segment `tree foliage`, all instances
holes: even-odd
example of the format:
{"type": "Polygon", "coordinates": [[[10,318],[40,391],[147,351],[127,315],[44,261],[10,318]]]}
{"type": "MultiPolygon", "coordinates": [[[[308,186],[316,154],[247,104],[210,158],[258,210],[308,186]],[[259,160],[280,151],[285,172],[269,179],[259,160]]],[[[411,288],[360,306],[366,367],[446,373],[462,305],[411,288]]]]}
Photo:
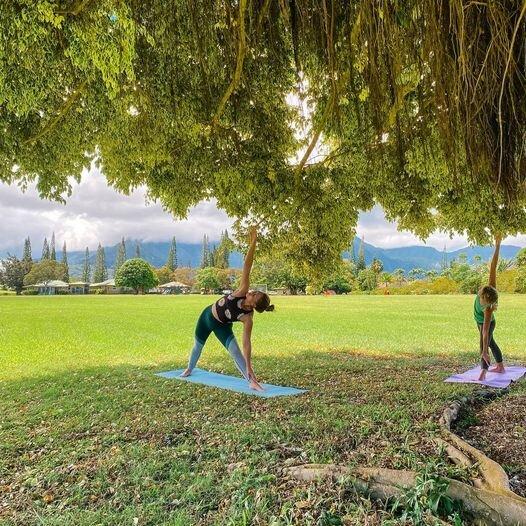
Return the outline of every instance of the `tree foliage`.
{"type": "Polygon", "coordinates": [[[221,281],[219,273],[219,269],[212,267],[205,267],[199,269],[196,274],[196,284],[197,288],[206,292],[207,293],[213,293],[219,289],[221,285],[221,281]]]}
{"type": "Polygon", "coordinates": [[[82,281],[86,283],[90,283],[91,281],[91,267],[89,251],[88,247],[86,247],[85,252],[84,260],[83,262],[82,277],[82,281]]]}
{"type": "Polygon", "coordinates": [[[33,259],[32,258],[32,253],[31,242],[29,237],[27,237],[24,241],[23,258],[22,256],[22,260],[27,262],[32,263],[33,259]]]}
{"type": "Polygon", "coordinates": [[[117,287],[128,287],[133,289],[137,295],[139,292],[143,293],[147,290],[156,286],[159,282],[152,268],[145,260],[138,258],[134,258],[126,261],[118,270],[115,277],[115,283],[117,287]]]}
{"type": "Polygon", "coordinates": [[[108,279],[108,274],[105,257],[105,252],[103,248],[99,242],[96,257],[95,267],[93,273],[93,279],[94,283],[99,283],[104,281],[108,279]]]}
{"type": "Polygon", "coordinates": [[[45,238],[43,244],[42,252],[41,256],[41,260],[46,260],[50,259],[50,252],[49,245],[47,239],[48,238],[45,238]]]}
{"type": "Polygon", "coordinates": [[[49,256],[51,260],[56,261],[56,247],[55,238],[55,234],[53,231],[50,245],[50,256],[49,256]]]}
{"type": "Polygon", "coordinates": [[[522,293],[526,293],[526,248],[522,248],[516,256],[517,272],[515,291],[522,293]]]}
{"type": "Polygon", "coordinates": [[[298,0],[289,3],[276,0],[218,2],[111,0],[67,4],[61,0],[5,1],[0,10],[0,123],[2,128],[0,180],[25,185],[34,180],[42,196],[63,199],[70,190],[70,181],[95,160],[112,186],[126,193],[140,185],[177,216],[184,217],[190,207],[211,196],[232,216],[257,222],[270,241],[307,270],[335,263],[352,238],[359,211],[380,203],[389,219],[397,219],[400,226],[425,237],[436,227],[464,233],[474,242],[487,243],[492,233],[513,234],[526,229],[526,174],[524,140],[526,131],[525,36],[525,4],[518,2],[464,2],[460,0],[357,1],[353,2],[298,0]],[[311,110],[304,114],[289,100],[304,100],[311,110]]]}
{"type": "Polygon", "coordinates": [[[116,258],[115,265],[115,273],[119,269],[126,260],[127,259],[126,254],[126,249],[124,237],[123,237],[119,245],[116,258]]]}
{"type": "Polygon", "coordinates": [[[69,282],[70,277],[69,276],[69,268],[67,256],[67,249],[65,240],[63,244],[62,255],[62,264],[64,267],[64,280],[65,282],[69,282]]]}
{"type": "Polygon", "coordinates": [[[177,267],[178,266],[177,261],[177,251],[176,240],[173,236],[172,241],[170,247],[168,256],[166,266],[169,270],[173,272],[177,267]]]}
{"type": "Polygon", "coordinates": [[[31,261],[27,261],[26,259],[19,260],[16,256],[9,256],[0,262],[0,283],[10,289],[14,290],[18,296],[23,290],[25,276],[29,273],[32,265],[31,261]]]}
{"type": "Polygon", "coordinates": [[[31,285],[51,280],[58,280],[65,281],[66,275],[66,269],[63,264],[51,259],[44,259],[39,262],[33,264],[30,271],[24,276],[24,285],[31,285]]]}
{"type": "Polygon", "coordinates": [[[156,276],[159,284],[161,285],[174,281],[173,278],[173,270],[170,270],[170,268],[166,266],[163,266],[163,267],[155,269],[154,270],[156,276]]]}

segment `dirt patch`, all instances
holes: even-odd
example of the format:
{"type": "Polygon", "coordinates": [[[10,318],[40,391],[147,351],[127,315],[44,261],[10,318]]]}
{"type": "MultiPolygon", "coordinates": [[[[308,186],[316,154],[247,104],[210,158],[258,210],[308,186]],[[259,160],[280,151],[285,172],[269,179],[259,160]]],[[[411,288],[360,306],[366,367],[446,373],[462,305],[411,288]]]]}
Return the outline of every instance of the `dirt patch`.
{"type": "Polygon", "coordinates": [[[511,488],[516,494],[526,497],[526,394],[497,399],[486,405],[472,408],[472,411],[465,411],[460,416],[456,432],[465,440],[494,460],[501,464],[509,476],[511,488]]]}

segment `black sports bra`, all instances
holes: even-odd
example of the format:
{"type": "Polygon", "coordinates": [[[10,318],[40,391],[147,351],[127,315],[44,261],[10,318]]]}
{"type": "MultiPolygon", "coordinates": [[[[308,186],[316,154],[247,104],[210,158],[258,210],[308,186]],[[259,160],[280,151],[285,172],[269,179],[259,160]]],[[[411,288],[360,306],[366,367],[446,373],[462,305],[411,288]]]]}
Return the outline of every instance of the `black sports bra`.
{"type": "Polygon", "coordinates": [[[231,323],[235,321],[240,321],[240,318],[253,312],[252,310],[246,310],[242,308],[243,301],[245,300],[245,296],[241,297],[237,297],[232,294],[228,294],[219,299],[215,304],[217,316],[222,323],[231,323]]]}

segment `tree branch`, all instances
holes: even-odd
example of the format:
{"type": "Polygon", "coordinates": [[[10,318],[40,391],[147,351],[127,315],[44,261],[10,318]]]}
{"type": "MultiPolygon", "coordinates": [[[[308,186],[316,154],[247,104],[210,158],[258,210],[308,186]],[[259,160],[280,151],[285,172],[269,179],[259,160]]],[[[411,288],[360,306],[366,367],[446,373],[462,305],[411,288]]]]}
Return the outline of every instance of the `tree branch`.
{"type": "Polygon", "coordinates": [[[37,141],[43,136],[53,130],[61,119],[69,112],[71,108],[78,99],[83,92],[88,80],[86,79],[72,92],[66,101],[64,105],[60,110],[58,114],[43,127],[41,131],[34,136],[29,138],[22,143],[24,144],[31,144],[37,141]]]}

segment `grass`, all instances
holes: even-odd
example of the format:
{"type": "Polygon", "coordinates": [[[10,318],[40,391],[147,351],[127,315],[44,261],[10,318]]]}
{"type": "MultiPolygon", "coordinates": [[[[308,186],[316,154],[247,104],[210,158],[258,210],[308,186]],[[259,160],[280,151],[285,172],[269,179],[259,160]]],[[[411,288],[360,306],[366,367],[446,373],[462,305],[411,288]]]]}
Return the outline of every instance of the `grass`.
{"type": "MultiPolygon", "coordinates": [[[[213,301],[212,297],[123,296],[57,297],[0,297],[0,525],[53,525],[136,524],[140,525],[347,524],[380,523],[385,513],[342,488],[338,489],[295,484],[280,477],[280,466],[304,462],[327,462],[418,469],[439,456],[432,442],[435,431],[433,418],[447,401],[474,387],[441,383],[450,372],[477,361],[478,334],[472,318],[472,296],[419,296],[275,297],[276,312],[257,315],[253,336],[255,370],[263,381],[308,388],[310,392],[298,397],[267,400],[155,377],[153,372],[184,366],[193,338],[193,327],[202,308],[213,301]]],[[[502,296],[495,335],[508,359],[521,360],[526,333],[526,296],[502,296]]],[[[235,365],[212,336],[203,353],[201,367],[235,374],[235,365]]],[[[524,382],[515,389],[525,390],[524,382]]]]}

